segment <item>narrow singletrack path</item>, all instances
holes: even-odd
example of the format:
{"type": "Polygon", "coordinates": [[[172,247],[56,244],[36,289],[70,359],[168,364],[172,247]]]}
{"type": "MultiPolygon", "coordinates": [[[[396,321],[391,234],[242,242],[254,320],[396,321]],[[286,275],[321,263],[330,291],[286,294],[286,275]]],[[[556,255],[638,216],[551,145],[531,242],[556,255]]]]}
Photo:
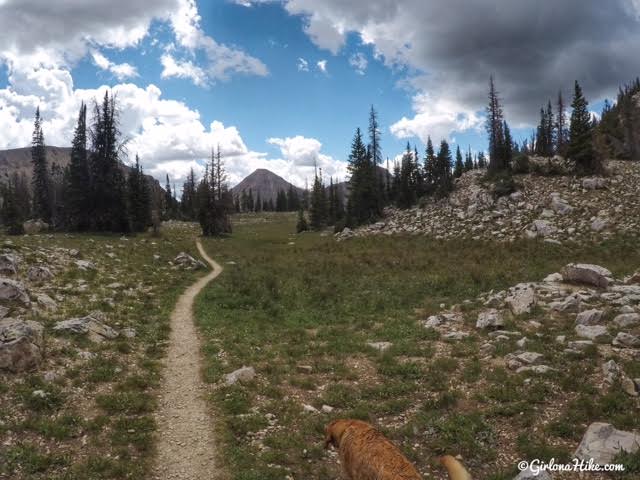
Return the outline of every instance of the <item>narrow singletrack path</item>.
{"type": "Polygon", "coordinates": [[[211,480],[219,478],[215,464],[215,454],[214,425],[204,396],[206,392],[201,375],[202,358],[200,340],[194,323],[193,306],[195,297],[205,286],[222,272],[222,267],[207,255],[198,239],[197,247],[200,254],[213,270],[187,288],[178,300],[170,319],[171,331],[168,350],[165,360],[164,375],[156,420],[158,425],[157,436],[157,457],[151,478],[166,480],[195,480],[204,479],[211,480]]]}

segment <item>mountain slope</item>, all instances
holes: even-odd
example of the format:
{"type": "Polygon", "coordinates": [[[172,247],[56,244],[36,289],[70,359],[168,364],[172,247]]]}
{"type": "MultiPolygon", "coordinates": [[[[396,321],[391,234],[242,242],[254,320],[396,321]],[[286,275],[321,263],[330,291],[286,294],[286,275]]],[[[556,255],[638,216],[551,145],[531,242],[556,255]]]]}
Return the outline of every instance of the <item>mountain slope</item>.
{"type": "Polygon", "coordinates": [[[271,200],[275,203],[278,192],[283,189],[287,193],[292,186],[299,196],[303,194],[303,189],[297,187],[276,174],[266,169],[257,169],[245,178],[238,184],[231,189],[232,193],[236,196],[241,195],[244,190],[248,194],[251,189],[254,200],[259,195],[262,200],[271,200]]]}
{"type": "MultiPolygon", "coordinates": [[[[0,181],[3,181],[14,173],[25,174],[30,183],[32,172],[31,148],[28,147],[14,149],[0,150],[0,181]]],[[[50,168],[55,165],[63,169],[70,163],[71,147],[64,147],[46,146],[46,155],[48,164],[50,168]]],[[[145,175],[150,184],[155,195],[161,194],[163,190],[158,181],[150,175],[145,175]]],[[[130,170],[130,167],[125,165],[124,169],[127,174],[130,170]]]]}

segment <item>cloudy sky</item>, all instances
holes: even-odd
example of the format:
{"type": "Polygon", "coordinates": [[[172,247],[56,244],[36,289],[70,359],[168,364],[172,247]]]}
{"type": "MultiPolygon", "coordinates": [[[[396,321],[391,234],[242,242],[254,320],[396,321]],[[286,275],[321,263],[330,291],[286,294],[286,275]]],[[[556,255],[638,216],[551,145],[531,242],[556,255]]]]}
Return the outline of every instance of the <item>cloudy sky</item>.
{"type": "Polygon", "coordinates": [[[35,107],[41,107],[47,144],[68,146],[80,101],[91,102],[109,88],[116,94],[121,111],[121,124],[131,158],[138,152],[147,171],[162,180],[166,172],[179,184],[192,165],[199,172],[212,147],[220,145],[233,184],[258,167],[268,168],[300,186],[312,176],[315,163],[327,174],[344,180],[349,146],[356,127],[366,128],[368,109],[372,103],[379,112],[383,133],[383,154],[393,159],[409,140],[422,151],[428,135],[436,141],[444,137],[463,148],[484,149],[483,112],[489,75],[494,75],[505,106],[506,117],[521,139],[531,134],[540,106],[562,90],[569,102],[574,78],[581,82],[595,112],[599,111],[604,99],[614,97],[619,85],[640,75],[640,0],[540,0],[536,2],[505,0],[208,0],[124,0],[98,1],[76,0],[0,0],[0,149],[29,145],[35,107]]]}

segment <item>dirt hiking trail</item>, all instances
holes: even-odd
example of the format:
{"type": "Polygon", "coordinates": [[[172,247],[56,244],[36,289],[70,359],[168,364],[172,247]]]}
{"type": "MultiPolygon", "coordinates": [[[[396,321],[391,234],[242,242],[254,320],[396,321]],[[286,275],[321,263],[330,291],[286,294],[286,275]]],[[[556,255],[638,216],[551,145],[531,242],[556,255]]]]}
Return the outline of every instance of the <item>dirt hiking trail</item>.
{"type": "Polygon", "coordinates": [[[156,421],[158,425],[157,437],[157,455],[151,478],[166,480],[197,480],[202,479],[213,480],[219,478],[215,463],[214,425],[205,398],[206,389],[201,377],[201,345],[194,322],[193,305],[195,297],[205,286],[222,272],[222,267],[207,255],[198,239],[197,247],[200,254],[213,270],[187,288],[179,298],[170,319],[171,330],[168,351],[164,362],[165,366],[156,421]]]}

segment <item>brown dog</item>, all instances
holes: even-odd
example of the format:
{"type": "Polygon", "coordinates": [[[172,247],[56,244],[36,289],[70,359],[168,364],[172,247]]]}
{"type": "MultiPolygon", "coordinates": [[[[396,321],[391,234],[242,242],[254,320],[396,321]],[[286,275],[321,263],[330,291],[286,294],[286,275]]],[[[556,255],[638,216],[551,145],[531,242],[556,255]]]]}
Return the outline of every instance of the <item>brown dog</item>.
{"type": "MultiPolygon", "coordinates": [[[[338,449],[342,467],[349,480],[423,480],[416,469],[394,444],[390,442],[385,436],[368,423],[359,420],[341,419],[330,423],[326,428],[325,449],[332,445],[338,449]]],[[[451,456],[441,457],[441,462],[447,469],[451,480],[472,480],[469,475],[459,462],[451,456]]]]}

